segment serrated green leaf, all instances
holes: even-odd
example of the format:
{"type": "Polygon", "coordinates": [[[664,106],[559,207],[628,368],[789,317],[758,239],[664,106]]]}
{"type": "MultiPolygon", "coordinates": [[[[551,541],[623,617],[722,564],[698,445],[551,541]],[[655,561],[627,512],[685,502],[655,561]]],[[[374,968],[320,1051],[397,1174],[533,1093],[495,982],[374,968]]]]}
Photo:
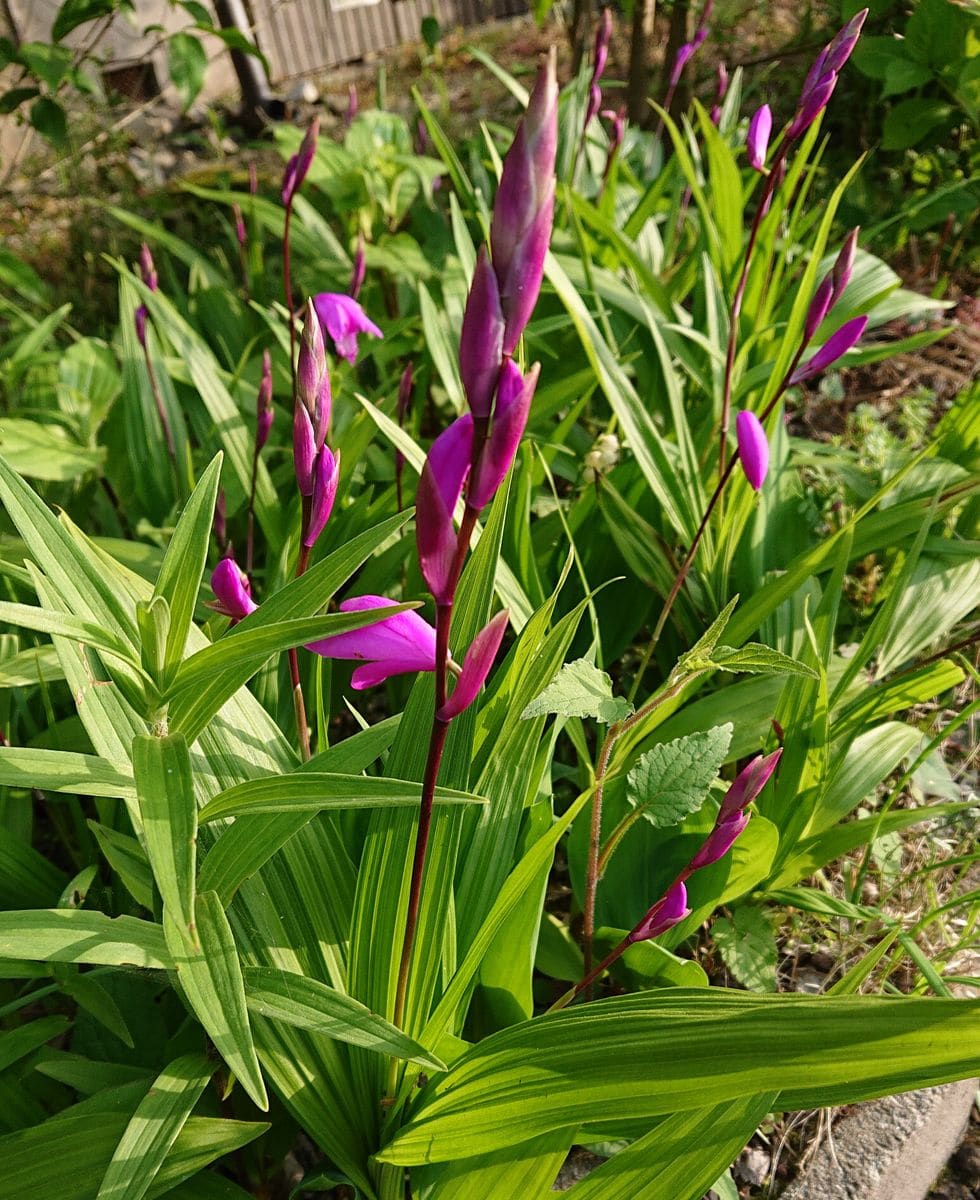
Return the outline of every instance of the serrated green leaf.
{"type": "Polygon", "coordinates": [[[641,756],[629,773],[627,779],[627,799],[656,828],[666,828],[679,824],[686,816],[699,808],[707,796],[711,785],[727,756],[734,726],[727,723],[708,730],[681,737],[670,742],[657,745],[641,756]]]}
{"type": "Polygon", "coordinates": [[[710,654],[711,666],[730,673],[769,674],[790,674],[816,678],[818,673],[808,666],[782,653],[762,644],[754,643],[748,643],[738,648],[721,645],[715,647],[710,654]]]}
{"type": "Polygon", "coordinates": [[[153,874],[164,904],[164,910],[186,927],[193,925],[196,860],[197,810],[191,766],[186,740],[179,734],[167,737],[138,736],[133,743],[133,766],[145,846],[153,874]]]}
{"type": "Polygon", "coordinates": [[[171,964],[161,927],[153,923],[126,916],[111,918],[100,912],[78,909],[43,909],[0,912],[0,957],[41,961],[91,963],[117,966],[126,965],[149,968],[169,968],[171,964]]]}
{"type": "Polygon", "coordinates": [[[610,725],[623,719],[632,712],[632,707],[624,698],[613,696],[611,678],[586,659],[580,659],[563,666],[547,688],[526,706],[521,714],[522,720],[554,713],[563,718],[593,718],[610,725]]]}
{"type": "Polygon", "coordinates": [[[99,1188],[96,1200],[142,1200],[152,1185],[165,1159],[213,1073],[213,1066],[201,1054],[190,1054],[174,1060],[156,1078],[147,1094],[138,1106],[117,1145],[99,1188]]]}
{"type": "Polygon", "coordinates": [[[218,1050],[254,1102],[265,1111],[268,1107],[268,1100],[253,1042],[247,1014],[242,970],[233,933],[216,892],[203,892],[196,896],[194,928],[189,931],[164,915],[164,932],[178,978],[191,1007],[218,1050]]]}
{"type": "Polygon", "coordinates": [[[446,1070],[445,1064],[415,1040],[350,996],[316,980],[274,968],[246,968],[244,974],[248,1009],[267,1018],[315,1031],[323,1035],[387,1055],[405,1059],[434,1070],[446,1070]]]}
{"type": "Polygon", "coordinates": [[[771,992],[776,990],[776,972],[778,957],[773,928],[763,909],[756,906],[742,905],[733,909],[731,919],[722,917],[713,922],[711,932],[726,966],[733,976],[749,990],[771,992]]]}

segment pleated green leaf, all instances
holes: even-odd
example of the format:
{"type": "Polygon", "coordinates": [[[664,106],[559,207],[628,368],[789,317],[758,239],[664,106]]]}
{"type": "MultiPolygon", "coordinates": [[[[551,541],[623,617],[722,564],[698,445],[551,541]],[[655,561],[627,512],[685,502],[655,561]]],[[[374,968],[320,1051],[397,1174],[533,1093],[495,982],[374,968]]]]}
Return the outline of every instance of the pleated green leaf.
{"type": "Polygon", "coordinates": [[[0,1033],[0,1071],[5,1070],[52,1039],[62,1035],[70,1028],[71,1022],[65,1017],[52,1015],[34,1020],[8,1031],[0,1033]]]}
{"type": "Polygon", "coordinates": [[[293,973],[271,968],[245,968],[246,1002],[250,1010],[272,1020],[280,1021],[383,1054],[406,1059],[433,1070],[445,1071],[445,1064],[416,1041],[351,997],[321,982],[293,973]]]}
{"type": "Polygon", "coordinates": [[[187,931],[165,914],[164,928],[168,947],[172,955],[177,976],[191,1007],[224,1059],[255,1103],[264,1110],[269,1106],[247,1016],[241,964],[232,931],[219,898],[214,892],[202,892],[196,897],[194,929],[187,931]]]}
{"type": "MultiPolygon", "coordinates": [[[[201,824],[223,818],[262,813],[313,812],[329,809],[392,807],[419,807],[421,785],[417,782],[386,778],[307,771],[249,781],[228,790],[210,801],[200,812],[201,824]]],[[[435,803],[445,805],[483,805],[486,800],[470,793],[447,788],[436,788],[435,803]]]]}
{"type": "Polygon", "coordinates": [[[497,1033],[476,1046],[427,1089],[415,1115],[380,1153],[380,1160],[403,1165],[461,1158],[502,1147],[572,1124],[608,1121],[642,1122],[653,1117],[780,1090],[780,1105],[786,1110],[852,1102],[970,1076],[980,1055],[980,1005],[977,1001],[863,997],[758,996],[718,989],[668,991],[619,997],[536,1019],[497,1033]]]}
{"type": "Polygon", "coordinates": [[[202,1055],[187,1055],[173,1061],[159,1074],[129,1122],[116,1148],[100,1185],[96,1200],[142,1200],[152,1185],[167,1155],[184,1126],[213,1073],[213,1066],[202,1055]]]}
{"type": "Polygon", "coordinates": [[[0,784],[13,787],[36,788],[46,791],[65,792],[90,796],[127,797],[135,796],[135,788],[128,764],[116,766],[95,755],[31,748],[0,747],[0,784]]]}
{"type": "Polygon", "coordinates": [[[554,1195],[551,1188],[575,1136],[575,1129],[565,1129],[547,1133],[520,1145],[446,1164],[439,1169],[432,1187],[426,1194],[429,1200],[501,1200],[515,1200],[519,1197],[534,1200],[543,1195],[554,1195]]]}
{"type": "Polygon", "coordinates": [[[0,958],[24,959],[38,961],[71,962],[154,968],[168,968],[172,965],[161,927],[154,923],[127,916],[111,918],[101,912],[78,909],[44,909],[0,912],[0,958]]]}
{"type": "Polygon", "coordinates": [[[163,901],[165,911],[187,928],[193,924],[196,859],[197,811],[189,753],[185,739],[179,734],[167,737],[137,736],[133,746],[133,766],[145,845],[155,880],[163,901]]]}

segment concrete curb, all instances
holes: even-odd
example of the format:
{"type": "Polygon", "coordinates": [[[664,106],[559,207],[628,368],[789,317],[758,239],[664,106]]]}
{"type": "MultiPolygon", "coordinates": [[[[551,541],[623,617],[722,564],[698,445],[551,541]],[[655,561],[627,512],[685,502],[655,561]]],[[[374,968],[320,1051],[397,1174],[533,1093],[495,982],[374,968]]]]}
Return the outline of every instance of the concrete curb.
{"type": "Polygon", "coordinates": [[[835,1126],[832,1142],[823,1142],[802,1176],[785,1191],[781,1200],[923,1200],[962,1138],[980,1081],[972,1079],[885,1098],[859,1106],[835,1126]]]}

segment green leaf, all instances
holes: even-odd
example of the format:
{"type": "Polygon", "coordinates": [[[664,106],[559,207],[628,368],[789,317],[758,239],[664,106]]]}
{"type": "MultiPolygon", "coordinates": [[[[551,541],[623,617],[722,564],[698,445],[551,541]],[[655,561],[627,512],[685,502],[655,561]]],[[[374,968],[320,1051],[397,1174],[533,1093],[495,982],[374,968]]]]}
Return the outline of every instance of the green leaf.
{"type": "Polygon", "coordinates": [[[434,1070],[446,1070],[445,1064],[421,1045],[355,999],[319,981],[275,968],[245,968],[246,1003],[250,1010],[269,1019],[312,1030],[323,1035],[387,1055],[405,1059],[434,1070]]]}
{"type": "Polygon", "coordinates": [[[521,714],[522,720],[553,713],[565,719],[573,717],[592,717],[605,724],[611,724],[622,720],[632,712],[632,707],[623,697],[613,697],[611,678],[586,659],[580,659],[563,666],[551,683],[533,700],[526,706],[521,714]]]}
{"type": "Polygon", "coordinates": [[[59,41],[79,25],[109,14],[116,10],[117,6],[115,0],[65,0],[56,16],[52,27],[51,36],[53,41],[59,41]]]}
{"type": "Polygon", "coordinates": [[[35,87],[17,87],[4,92],[0,98],[0,115],[8,115],[12,113],[25,102],[39,95],[39,90],[35,87]]]}
{"type": "Polygon", "coordinates": [[[64,1035],[71,1026],[71,1022],[64,1016],[47,1016],[26,1023],[14,1029],[0,1033],[0,1072],[32,1053],[53,1038],[64,1035]]]}
{"type": "MultiPolygon", "coordinates": [[[[333,809],[418,806],[420,802],[420,783],[382,777],[303,771],[287,775],[247,781],[230,789],[209,801],[200,812],[199,819],[202,824],[222,818],[253,815],[258,813],[311,812],[333,809]]],[[[447,788],[435,788],[435,802],[439,804],[463,805],[486,804],[486,800],[470,793],[447,788]]]]}
{"type": "Polygon", "coordinates": [[[726,967],[737,980],[750,990],[760,992],[776,992],[776,972],[778,957],[773,928],[763,909],[756,906],[741,905],[733,909],[731,919],[722,917],[714,921],[711,931],[726,967]]]}
{"type": "Polygon", "coordinates": [[[21,44],[18,50],[19,59],[30,73],[47,85],[50,91],[55,91],[70,69],[73,55],[70,49],[47,42],[27,42],[21,44]]]}
{"type": "Polygon", "coordinates": [[[195,925],[189,932],[165,915],[164,928],[167,946],[172,954],[177,977],[192,1009],[220,1053],[255,1103],[263,1110],[268,1109],[268,1101],[247,1016],[242,970],[233,934],[227,918],[216,892],[204,892],[197,895],[195,905],[195,925]]]}
{"type": "Polygon", "coordinates": [[[519,1024],[483,1040],[426,1089],[411,1119],[378,1154],[378,1160],[401,1165],[452,1160],[515,1144],[548,1131],[584,1123],[620,1122],[631,1133],[654,1117],[780,1090],[779,1106],[785,1110],[853,1102],[972,1075],[980,1050],[980,1004],[971,1000],[859,997],[760,996],[721,989],[669,989],[600,1001],[519,1024]]]}
{"type": "Polygon", "coordinates": [[[883,127],[882,148],[886,150],[901,150],[916,146],[939,126],[946,122],[955,110],[952,105],[937,98],[909,98],[899,102],[886,113],[883,127]]]}
{"type": "Polygon", "coordinates": [[[627,797],[630,804],[657,828],[666,828],[679,824],[686,816],[699,808],[709,793],[710,787],[727,756],[733,730],[732,724],[724,724],[703,732],[694,733],[656,746],[641,756],[629,772],[627,780],[627,797]]]}
{"type": "Polygon", "coordinates": [[[214,511],[218,493],[223,456],[220,451],[212,460],[191,495],[177,523],[167,548],[154,591],[154,596],[166,599],[170,612],[170,624],[166,644],[165,667],[167,675],[171,675],[181,662],[207,557],[214,511]]]}
{"type": "Polygon", "coordinates": [[[80,795],[114,797],[135,797],[135,787],[128,765],[115,766],[100,757],[70,752],[28,748],[0,747],[0,785],[29,789],[36,788],[45,791],[65,792],[80,795]]]}
{"type": "Polygon", "coordinates": [[[171,36],[168,45],[168,63],[170,76],[180,96],[182,108],[185,112],[194,101],[202,89],[207,63],[207,54],[199,37],[189,33],[180,32],[171,36]]]}
{"type": "Polygon", "coordinates": [[[122,1012],[113,997],[91,973],[81,973],[70,967],[63,967],[58,969],[60,989],[120,1040],[123,1044],[132,1049],[134,1045],[133,1038],[122,1012]]]}
{"type": "Polygon", "coordinates": [[[5,456],[13,467],[25,476],[46,481],[70,482],[100,468],[105,458],[104,450],[84,446],[74,441],[63,427],[20,418],[4,417],[0,422],[0,440],[5,456]]]}
{"type": "Polygon", "coordinates": [[[44,909],[0,912],[0,957],[41,961],[90,963],[118,966],[125,965],[148,968],[170,968],[171,962],[160,926],[128,916],[111,918],[100,912],[78,909],[44,909]]]}
{"type": "Polygon", "coordinates": [[[145,846],[154,877],[162,898],[165,912],[189,929],[193,925],[196,860],[197,810],[191,766],[186,740],[179,734],[163,738],[141,735],[133,741],[133,766],[145,846]]]}
{"type": "Polygon", "coordinates": [[[24,604],[0,602],[0,621],[54,636],[64,637],[83,644],[90,645],[99,650],[130,665],[136,665],[133,655],[121,641],[109,632],[93,622],[81,619],[59,612],[24,604]]]}
{"type": "Polygon", "coordinates": [[[700,1200],[719,1175],[736,1157],[775,1103],[777,1095],[771,1093],[741,1099],[711,1107],[698,1108],[672,1115],[598,1167],[566,1193],[570,1200],[700,1200]]]}
{"type": "Polygon", "coordinates": [[[67,119],[64,107],[56,100],[48,96],[40,96],[31,107],[30,124],[55,147],[61,147],[67,140],[68,132],[67,119]]]}
{"type": "Polygon", "coordinates": [[[165,1159],[213,1074],[213,1066],[200,1054],[190,1054],[174,1060],[155,1079],[148,1093],[140,1103],[125,1129],[102,1180],[96,1200],[142,1200],[152,1185],[165,1159]]]}
{"type": "Polygon", "coordinates": [[[675,672],[686,673],[707,669],[712,659],[712,655],[739,601],[739,596],[735,594],[697,642],[679,658],[675,672]]]}
{"type": "Polygon", "coordinates": [[[816,678],[818,673],[808,666],[782,653],[762,644],[754,643],[748,643],[738,648],[721,645],[715,647],[711,654],[712,665],[726,672],[771,675],[790,674],[816,678]]]}

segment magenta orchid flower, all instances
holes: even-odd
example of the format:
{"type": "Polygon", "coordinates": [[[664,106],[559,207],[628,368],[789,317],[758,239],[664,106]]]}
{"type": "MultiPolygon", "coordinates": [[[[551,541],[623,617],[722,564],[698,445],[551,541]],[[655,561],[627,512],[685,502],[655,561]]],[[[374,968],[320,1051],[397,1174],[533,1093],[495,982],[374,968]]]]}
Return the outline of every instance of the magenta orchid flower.
{"type": "Polygon", "coordinates": [[[284,206],[290,207],[294,197],[305,179],[316,153],[319,131],[319,116],[314,116],[305,134],[298,152],[288,160],[283,177],[281,196],[284,206]]]}
{"type": "MultiPolygon", "coordinates": [[[[352,684],[355,691],[378,685],[394,675],[435,670],[436,644],[436,630],[413,610],[399,612],[360,629],[336,635],[308,644],[306,648],[322,657],[364,663],[353,671],[352,684]]],[[[388,598],[375,595],[365,595],[344,600],[339,606],[341,612],[360,612],[394,606],[395,602],[388,598]]]]}
{"type": "Polygon", "coordinates": [[[258,607],[251,597],[251,586],[247,575],[242,571],[231,557],[226,557],[220,561],[211,576],[211,587],[217,601],[207,605],[219,614],[229,617],[235,624],[251,613],[258,607]]]}
{"type": "Polygon", "coordinates": [[[470,467],[473,438],[473,417],[468,412],[451,424],[432,444],[420,476],[416,497],[416,537],[419,562],[423,577],[437,604],[450,604],[454,588],[453,566],[457,550],[457,539],[452,517],[470,467]]]}
{"type": "Polygon", "coordinates": [[[656,903],[628,935],[628,942],[634,943],[651,939],[668,930],[690,915],[690,910],[687,906],[687,893],[684,881],[677,881],[672,885],[663,898],[656,903]]]}
{"type": "Polygon", "coordinates": [[[474,476],[471,478],[467,493],[467,504],[479,511],[490,502],[507,473],[513,461],[526,425],[540,370],[540,364],[535,364],[524,378],[513,360],[508,358],[500,369],[499,379],[490,432],[474,476]]]}
{"type": "Polygon", "coordinates": [[[764,429],[756,415],[747,409],[738,413],[736,417],[736,432],[739,451],[739,459],[746,477],[751,487],[756,491],[760,490],[768,472],[769,456],[769,446],[764,429]]]}
{"type": "Polygon", "coordinates": [[[806,315],[804,327],[804,346],[810,342],[829,311],[833,300],[834,287],[832,274],[828,274],[819,285],[812,299],[806,315]]]}
{"type": "Polygon", "coordinates": [[[491,670],[509,621],[509,613],[505,610],[495,616],[474,639],[466,653],[459,678],[451,697],[438,711],[436,715],[441,722],[449,722],[465,710],[474,701],[491,670]]]}
{"type": "Polygon", "coordinates": [[[332,512],[340,477],[340,450],[335,455],[325,444],[318,453],[313,470],[313,488],[309,516],[302,540],[305,547],[312,548],[323,530],[332,512]]]}
{"type": "Polygon", "coordinates": [[[765,172],[765,164],[773,122],[771,109],[768,104],[764,104],[755,113],[751,119],[748,130],[746,145],[749,164],[755,171],[765,172]]]}
{"type": "Polygon", "coordinates": [[[479,251],[462,323],[459,354],[460,373],[469,406],[475,417],[484,418],[489,416],[500,370],[505,326],[497,280],[485,245],[479,251]]]}
{"type": "Polygon", "coordinates": [[[323,327],[334,343],[337,354],[352,364],[356,362],[358,351],[358,336],[363,333],[381,339],[384,333],[366,316],[360,304],[350,296],[338,293],[320,293],[313,298],[313,303],[323,327]]]}
{"type": "Polygon", "coordinates": [[[867,315],[854,318],[842,325],[810,359],[800,365],[790,377],[789,384],[793,385],[809,379],[825,370],[850,350],[861,338],[868,323],[867,315]]]}

